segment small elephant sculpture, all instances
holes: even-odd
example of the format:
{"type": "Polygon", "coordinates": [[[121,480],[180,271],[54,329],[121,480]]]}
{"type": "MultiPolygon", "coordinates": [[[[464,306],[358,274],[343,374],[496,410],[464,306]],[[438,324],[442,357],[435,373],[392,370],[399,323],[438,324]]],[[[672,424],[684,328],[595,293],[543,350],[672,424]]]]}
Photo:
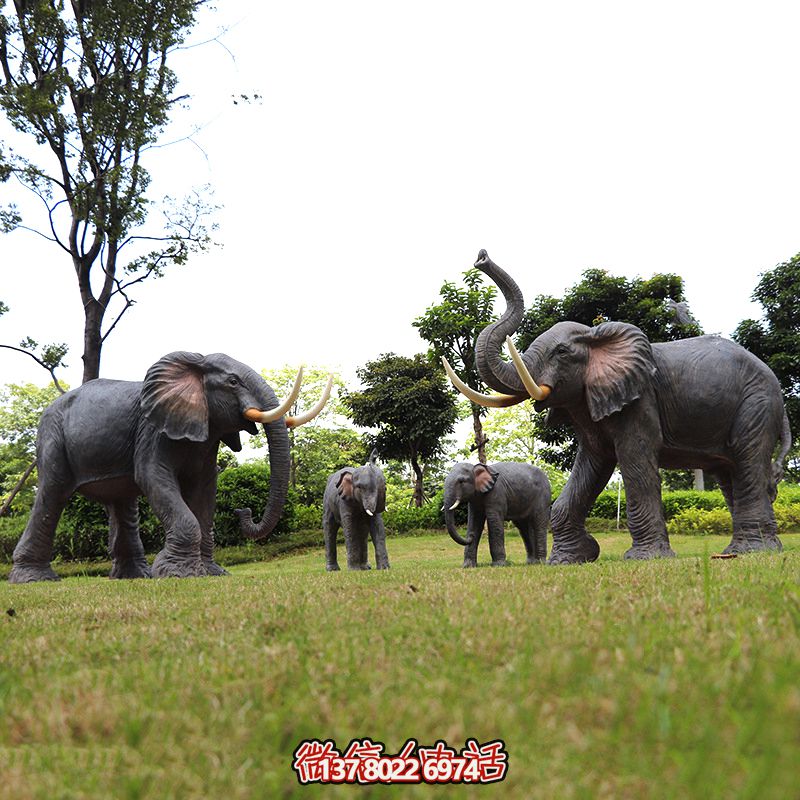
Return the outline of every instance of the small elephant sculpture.
{"type": "Polygon", "coordinates": [[[476,342],[476,367],[483,381],[501,395],[473,393],[445,364],[451,379],[474,403],[503,407],[532,398],[537,411],[549,410],[549,421],[570,422],[579,444],[571,475],[552,509],[553,544],[549,564],[592,562],[599,556],[599,543],[585,531],[585,518],[618,464],[626,487],[628,524],[633,542],[624,557],[638,559],[674,556],[667,534],[660,492],[660,467],[704,469],[717,478],[733,518],[733,535],[725,553],[781,549],[772,504],[792,439],[779,381],[766,364],[737,344],[718,336],[703,336],[652,344],[638,327],[622,322],[604,322],[591,328],[575,322],[559,322],[537,337],[522,355],[517,352],[510,337],[523,319],[524,305],[521,291],[512,278],[481,251],[475,264],[499,286],[508,304],[500,319],[484,328],[476,342]],[[512,364],[501,358],[504,339],[512,355],[512,364]]]}
{"type": "Polygon", "coordinates": [[[443,509],[448,532],[455,542],[465,547],[463,568],[476,567],[478,546],[484,526],[488,525],[489,546],[493,566],[507,565],[505,549],[504,524],[506,519],[512,520],[519,530],[526,549],[528,564],[544,562],[547,552],[547,532],[550,512],[551,490],[548,478],[542,470],[528,463],[510,462],[498,462],[490,465],[462,462],[453,466],[445,480],[443,509]],[[468,502],[467,540],[459,536],[455,522],[455,509],[463,502],[468,502]]]}
{"type": "Polygon", "coordinates": [[[214,562],[212,525],[216,499],[217,453],[220,441],[235,451],[241,450],[240,431],[256,434],[256,422],[262,423],[267,437],[270,465],[269,496],[261,522],[254,523],[249,508],[238,512],[243,532],[252,539],[269,536],[280,518],[287,493],[289,473],[289,439],[287,429],[304,423],[320,412],[330,392],[331,379],[320,402],[306,414],[286,417],[301,388],[302,367],[290,396],[280,405],[273,390],[256,371],[224,354],[203,355],[189,352],[171,352],[150,367],[143,382],[96,379],[57,398],[42,414],[37,436],[38,490],[28,524],[13,553],[12,583],[59,579],[50,566],[54,531],[66,502],[75,491],[106,505],[109,516],[109,548],[113,561],[110,578],[222,575],[226,572],[214,562]],[[139,535],[137,496],[144,494],[166,530],[165,545],[149,568],[139,535]]]}
{"type": "Polygon", "coordinates": [[[326,570],[339,571],[336,540],[340,526],[344,532],[348,570],[369,570],[367,539],[372,537],[377,569],[389,569],[389,562],[382,513],[385,509],[386,495],[385,479],[382,471],[377,464],[377,453],[373,450],[366,464],[357,468],[347,467],[339,470],[328,478],[323,501],[323,527],[326,557],[326,570]]]}

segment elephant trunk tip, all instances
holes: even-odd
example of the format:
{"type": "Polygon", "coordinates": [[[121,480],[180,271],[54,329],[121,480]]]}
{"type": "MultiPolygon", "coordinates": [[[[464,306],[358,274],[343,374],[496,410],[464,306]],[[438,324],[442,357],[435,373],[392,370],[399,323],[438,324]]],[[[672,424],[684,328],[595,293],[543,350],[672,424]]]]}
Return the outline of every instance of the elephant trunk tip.
{"type": "Polygon", "coordinates": [[[475,262],[474,266],[477,267],[489,260],[488,254],[485,249],[481,249],[478,254],[478,256],[475,262]]]}
{"type": "Polygon", "coordinates": [[[272,531],[275,525],[259,525],[254,523],[251,508],[245,508],[243,509],[235,509],[235,513],[239,521],[241,532],[250,539],[262,539],[267,537],[272,531]]]}

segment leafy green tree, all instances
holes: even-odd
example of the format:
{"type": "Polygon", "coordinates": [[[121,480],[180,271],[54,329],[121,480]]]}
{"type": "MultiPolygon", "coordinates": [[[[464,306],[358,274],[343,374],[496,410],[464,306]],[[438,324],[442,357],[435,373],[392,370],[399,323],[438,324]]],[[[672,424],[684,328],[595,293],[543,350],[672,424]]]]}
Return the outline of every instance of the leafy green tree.
{"type": "MultiPolygon", "coordinates": [[[[6,500],[35,461],[35,446],[38,423],[43,411],[60,393],[53,384],[42,388],[30,383],[22,384],[7,384],[0,392],[0,509],[6,500]]],[[[32,504],[35,480],[29,480],[26,487],[14,496],[12,510],[19,513],[29,510],[32,504]]]]}
{"type": "Polygon", "coordinates": [[[425,356],[419,354],[411,358],[388,353],[358,369],[357,374],[363,386],[362,391],[346,393],[343,399],[354,424],[376,430],[369,438],[382,458],[409,462],[415,477],[415,503],[418,507],[424,504],[424,465],[443,453],[448,435],[453,432],[458,413],[455,398],[446,385],[442,371],[432,366],[425,356]]]}
{"type": "MultiPolygon", "coordinates": [[[[176,95],[177,78],[167,64],[171,53],[182,44],[204,0],[108,0],[101,2],[31,0],[16,3],[0,17],[0,108],[23,142],[35,144],[31,158],[18,152],[0,150],[0,181],[13,177],[40,201],[41,220],[25,221],[14,204],[0,212],[0,228],[7,230],[28,229],[54,244],[74,272],[84,316],[83,382],[99,376],[102,345],[135,301],[132,295],[143,281],[162,276],[170,265],[184,264],[192,253],[210,246],[207,192],[195,191],[179,204],[167,197],[162,204],[163,219],[154,225],[147,191],[151,179],[142,162],[146,151],[155,145],[174,105],[186,98],[176,95]]],[[[32,278],[46,285],[41,266],[31,268],[32,278]]]]}
{"type": "Polygon", "coordinates": [[[800,481],[800,368],[800,275],[800,252],[791,259],[762,274],[751,298],[763,307],[763,316],[761,320],[747,319],[741,322],[734,333],[733,338],[764,361],[775,373],[781,383],[792,433],[793,442],[787,475],[796,481],[800,481]]]}
{"type": "MultiPolygon", "coordinates": [[[[438,368],[442,357],[446,358],[458,376],[470,387],[480,392],[487,391],[475,367],[475,341],[481,330],[496,318],[492,311],[497,288],[484,285],[482,271],[472,268],[464,273],[465,289],[451,282],[445,282],[440,289],[441,302],[430,307],[412,323],[419,331],[421,337],[430,344],[428,355],[432,363],[438,368]]],[[[482,421],[487,409],[470,402],[475,445],[479,461],[486,462],[485,440],[482,421]]]]}
{"type": "MultiPolygon", "coordinates": [[[[538,336],[554,324],[563,321],[573,321],[592,326],[604,320],[622,321],[636,325],[654,342],[670,341],[702,334],[702,330],[695,320],[682,322],[668,301],[685,304],[684,282],[680,276],[673,274],[656,274],[648,279],[616,277],[601,269],[587,269],[582,274],[581,279],[560,298],[543,295],[537,296],[526,312],[517,332],[517,347],[522,351],[538,336]]],[[[569,470],[574,462],[577,446],[570,428],[556,413],[548,419],[542,416],[534,416],[532,436],[540,443],[539,456],[560,470],[569,470]]]]}

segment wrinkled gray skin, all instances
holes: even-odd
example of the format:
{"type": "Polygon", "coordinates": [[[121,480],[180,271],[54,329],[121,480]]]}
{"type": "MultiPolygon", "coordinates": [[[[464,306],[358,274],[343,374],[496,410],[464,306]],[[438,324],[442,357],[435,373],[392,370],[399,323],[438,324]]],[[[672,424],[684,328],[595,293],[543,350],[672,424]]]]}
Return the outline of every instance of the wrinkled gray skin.
{"type": "MultiPolygon", "coordinates": [[[[238,431],[257,432],[255,424],[242,417],[246,408],[273,409],[279,404],[273,391],[257,372],[224,354],[203,355],[177,351],[165,356],[150,368],[143,382],[95,379],[60,397],[45,410],[40,423],[37,437],[38,491],[27,527],[15,549],[10,581],[14,583],[59,579],[50,567],[54,530],[68,498],[76,491],[106,505],[109,515],[109,548],[113,561],[111,578],[222,575],[226,571],[214,562],[212,524],[216,500],[217,452],[221,440],[236,452],[242,449],[238,431]],[[146,561],[138,529],[137,496],[144,494],[167,532],[164,548],[156,557],[151,570],[146,561]]],[[[262,521],[254,525],[249,508],[239,512],[243,531],[252,538],[267,537],[279,520],[287,493],[289,469],[289,441],[284,417],[263,426],[268,440],[271,473],[269,497],[262,521]]]]}
{"type": "MultiPolygon", "coordinates": [[[[594,561],[599,555],[598,542],[585,531],[585,517],[618,463],[626,489],[628,523],[633,543],[624,557],[640,559],[674,555],[668,540],[660,494],[659,467],[703,469],[717,478],[733,517],[733,537],[724,552],[737,554],[757,550],[781,550],[772,505],[791,439],[780,386],[774,374],[763,362],[739,345],[717,336],[704,336],[653,345],[636,326],[608,321],[592,328],[573,322],[557,323],[533,341],[522,357],[535,382],[552,390],[547,398],[534,404],[537,411],[550,410],[550,420],[570,422],[580,446],[569,480],[552,508],[553,547],[548,563],[558,564],[594,561]],[[774,462],[773,454],[779,441],[781,446],[774,462]]],[[[529,397],[514,366],[500,357],[504,339],[518,328],[525,307],[518,285],[481,250],[476,265],[497,283],[506,298],[507,308],[501,319],[483,329],[476,343],[476,366],[484,382],[501,393],[529,397]]]]}
{"type": "Polygon", "coordinates": [[[489,465],[462,462],[453,466],[445,480],[443,505],[447,530],[455,542],[465,547],[463,567],[477,567],[477,551],[484,525],[488,525],[489,546],[493,566],[507,565],[504,538],[504,524],[506,519],[512,520],[519,530],[526,549],[528,564],[544,562],[547,552],[547,531],[550,512],[551,491],[548,479],[543,471],[528,463],[500,462],[489,465]],[[468,503],[467,539],[462,538],[458,533],[455,521],[454,503],[468,503]]]}
{"type": "Polygon", "coordinates": [[[336,542],[337,534],[340,526],[344,533],[348,570],[369,570],[367,538],[372,537],[377,569],[389,569],[389,563],[382,513],[385,509],[386,496],[385,479],[382,471],[376,462],[374,450],[369,461],[364,465],[356,468],[346,467],[331,475],[328,479],[323,501],[323,527],[326,557],[326,570],[339,571],[336,542]]]}

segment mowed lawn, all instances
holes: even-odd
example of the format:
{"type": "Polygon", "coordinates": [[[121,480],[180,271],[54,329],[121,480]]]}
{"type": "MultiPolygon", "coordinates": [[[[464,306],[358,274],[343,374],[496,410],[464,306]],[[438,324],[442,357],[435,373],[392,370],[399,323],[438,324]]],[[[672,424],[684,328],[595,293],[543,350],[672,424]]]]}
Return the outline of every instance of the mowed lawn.
{"type": "MultiPolygon", "coordinates": [[[[507,536],[512,567],[461,570],[461,550],[443,534],[389,539],[390,572],[325,573],[322,549],[232,568],[230,578],[119,582],[100,578],[70,578],[56,584],[0,585],[0,798],[263,798],[305,796],[586,798],[794,798],[800,792],[800,535],[782,535],[785,552],[718,560],[708,558],[728,542],[720,537],[672,537],[679,559],[640,563],[622,562],[628,535],[601,534],[602,559],[595,564],[556,568],[525,565],[519,536],[507,536]],[[302,739],[333,739],[340,749],[364,736],[381,742],[394,754],[410,737],[427,746],[441,739],[459,750],[468,738],[504,741],[509,755],[507,779],[495,787],[300,786],[292,769],[292,754],[302,739]]],[[[479,556],[488,563],[486,542],[479,556]]]]}

